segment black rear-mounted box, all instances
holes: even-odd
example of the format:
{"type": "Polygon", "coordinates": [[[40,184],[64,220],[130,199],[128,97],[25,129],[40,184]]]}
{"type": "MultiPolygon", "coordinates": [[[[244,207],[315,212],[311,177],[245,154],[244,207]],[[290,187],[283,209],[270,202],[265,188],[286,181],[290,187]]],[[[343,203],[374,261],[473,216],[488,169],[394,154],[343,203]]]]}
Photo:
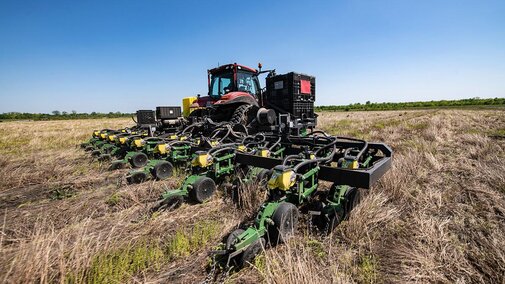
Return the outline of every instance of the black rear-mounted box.
{"type": "Polygon", "coordinates": [[[137,119],[137,123],[144,125],[149,124],[154,124],[156,123],[155,112],[151,110],[138,110],[136,113],[137,119]]]}
{"type": "Polygon", "coordinates": [[[181,116],[181,107],[175,106],[160,106],[156,108],[156,116],[158,120],[172,119],[176,119],[181,116]]]}
{"type": "Polygon", "coordinates": [[[315,77],[303,74],[292,72],[289,73],[266,78],[266,90],[264,98],[266,106],[292,115],[297,118],[310,118],[314,117],[315,85],[315,77]]]}

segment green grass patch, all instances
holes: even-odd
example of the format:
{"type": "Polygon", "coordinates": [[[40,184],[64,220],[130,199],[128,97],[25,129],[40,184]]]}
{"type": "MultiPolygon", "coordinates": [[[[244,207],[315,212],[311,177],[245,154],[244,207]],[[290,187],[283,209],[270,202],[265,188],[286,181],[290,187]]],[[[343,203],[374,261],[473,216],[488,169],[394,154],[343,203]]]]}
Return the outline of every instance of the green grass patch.
{"type": "Polygon", "coordinates": [[[194,225],[191,231],[185,230],[177,230],[175,234],[169,241],[166,250],[167,254],[170,259],[174,259],[187,256],[192,252],[197,250],[203,247],[209,243],[209,241],[216,237],[220,231],[220,227],[218,221],[200,221],[194,225]]]}
{"type": "Polygon", "coordinates": [[[421,122],[417,123],[408,123],[406,124],[406,128],[413,131],[421,131],[427,129],[429,126],[430,125],[426,122],[421,122]]]}
{"type": "Polygon", "coordinates": [[[166,263],[173,260],[189,256],[191,253],[202,249],[219,235],[221,230],[219,221],[199,221],[191,229],[185,228],[180,228],[170,237],[164,241],[144,241],[129,245],[125,247],[105,252],[101,252],[94,256],[90,266],[86,271],[70,273],[66,275],[66,283],[122,283],[126,282],[133,276],[141,272],[150,271],[157,271],[166,263]]]}
{"type": "Polygon", "coordinates": [[[323,243],[316,239],[310,238],[308,238],[306,242],[309,248],[313,255],[317,256],[315,257],[323,258],[327,257],[327,252],[323,243]]]}
{"type": "Polygon", "coordinates": [[[106,200],[106,204],[110,206],[114,206],[118,204],[119,204],[120,200],[121,202],[122,197],[120,193],[118,192],[116,192],[109,196],[110,197],[106,200]]]}
{"type": "Polygon", "coordinates": [[[364,256],[360,261],[358,266],[359,278],[360,282],[363,283],[377,283],[378,281],[378,263],[375,257],[371,256],[364,256]]]}
{"type": "Polygon", "coordinates": [[[56,186],[51,189],[49,198],[53,200],[60,200],[72,197],[76,195],[77,193],[72,187],[71,185],[62,185],[60,186],[56,186]]]}
{"type": "Polygon", "coordinates": [[[492,131],[491,131],[489,135],[492,136],[494,136],[505,137],[505,129],[497,129],[492,131]]]}
{"type": "MultiPolygon", "coordinates": [[[[137,273],[146,269],[159,270],[161,266],[165,261],[166,257],[162,249],[159,244],[144,242],[136,245],[133,245],[107,253],[99,254],[93,258],[90,269],[86,272],[84,278],[86,283],[124,283],[128,278],[137,273]]],[[[68,274],[66,280],[67,283],[80,283],[81,281],[78,274],[68,274]]]]}

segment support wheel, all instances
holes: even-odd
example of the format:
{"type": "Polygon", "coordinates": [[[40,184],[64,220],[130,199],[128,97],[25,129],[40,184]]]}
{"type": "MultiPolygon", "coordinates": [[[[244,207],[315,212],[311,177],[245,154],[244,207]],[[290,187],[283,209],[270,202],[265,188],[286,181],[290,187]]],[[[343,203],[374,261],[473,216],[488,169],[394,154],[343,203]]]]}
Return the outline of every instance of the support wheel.
{"type": "Polygon", "coordinates": [[[346,198],[345,209],[345,217],[349,217],[348,216],[353,209],[361,202],[362,197],[361,190],[358,188],[354,187],[350,187],[345,194],[346,198]]]}
{"type": "Polygon", "coordinates": [[[257,174],[256,179],[257,183],[260,184],[266,184],[271,176],[272,172],[271,170],[263,169],[257,174]]]}
{"type": "Polygon", "coordinates": [[[121,169],[125,166],[124,165],[123,161],[113,161],[109,167],[109,170],[112,171],[116,170],[121,169]]]}
{"type": "Polygon", "coordinates": [[[238,236],[244,232],[244,230],[242,229],[237,229],[230,233],[230,234],[227,239],[226,244],[226,250],[230,250],[234,244],[238,236]]]}
{"type": "Polygon", "coordinates": [[[147,176],[144,172],[138,171],[131,174],[131,175],[127,177],[127,182],[130,184],[139,184],[147,180],[147,176]]]}
{"type": "MultiPolygon", "coordinates": [[[[264,247],[266,242],[264,238],[260,238],[255,241],[246,248],[243,252],[236,256],[231,260],[236,267],[240,268],[252,262],[257,254],[259,254],[264,247]]],[[[236,241],[237,237],[245,231],[241,229],[235,229],[228,237],[226,243],[226,249],[231,250],[236,241]]]]}
{"type": "Polygon", "coordinates": [[[298,219],[299,213],[298,209],[294,204],[287,202],[282,202],[275,211],[272,217],[272,220],[275,224],[268,227],[268,233],[269,241],[271,245],[275,245],[279,243],[284,243],[293,236],[296,230],[298,223],[298,219]]]}
{"type": "Polygon", "coordinates": [[[173,166],[170,162],[166,161],[161,161],[155,165],[152,171],[152,174],[156,180],[164,180],[172,176],[173,174],[173,166]]]}
{"type": "Polygon", "coordinates": [[[260,238],[248,246],[240,256],[239,254],[238,264],[241,267],[245,266],[252,263],[255,257],[264,249],[266,242],[264,238],[260,238]]]}
{"type": "Polygon", "coordinates": [[[190,192],[191,194],[192,199],[198,202],[199,203],[203,203],[211,198],[216,188],[215,182],[210,178],[206,177],[200,177],[192,184],[192,188],[190,192]]]}
{"type": "Polygon", "coordinates": [[[323,214],[315,216],[314,217],[312,222],[316,225],[320,232],[325,235],[329,235],[341,222],[345,216],[343,210],[332,210],[327,214],[323,214]]]}
{"type": "Polygon", "coordinates": [[[164,210],[169,211],[174,210],[180,207],[184,201],[183,197],[179,195],[175,195],[177,196],[172,196],[165,199],[159,201],[151,208],[151,212],[161,211],[164,210]]]}
{"type": "Polygon", "coordinates": [[[103,154],[98,157],[98,161],[109,161],[111,159],[111,155],[109,154],[103,154]]]}
{"type": "Polygon", "coordinates": [[[148,159],[147,155],[141,152],[138,152],[131,156],[130,160],[130,164],[135,168],[139,168],[143,167],[147,165],[148,159]]]}

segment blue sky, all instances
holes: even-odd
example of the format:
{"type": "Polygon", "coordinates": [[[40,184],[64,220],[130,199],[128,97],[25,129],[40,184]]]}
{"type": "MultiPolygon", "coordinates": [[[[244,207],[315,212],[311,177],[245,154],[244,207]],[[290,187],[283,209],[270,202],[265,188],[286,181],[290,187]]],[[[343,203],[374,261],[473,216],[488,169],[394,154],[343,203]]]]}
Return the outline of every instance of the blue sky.
{"type": "Polygon", "coordinates": [[[0,111],[49,112],[54,110],[86,112],[133,111],[137,109],[153,109],[158,105],[179,105],[182,97],[207,93],[206,70],[221,64],[235,62],[254,67],[261,61],[265,69],[275,68],[278,73],[297,71],[317,76],[317,105],[375,102],[389,102],[505,96],[505,1],[376,0],[332,1],[173,1],[166,0],[132,1],[46,1],[0,0],[0,111]]]}

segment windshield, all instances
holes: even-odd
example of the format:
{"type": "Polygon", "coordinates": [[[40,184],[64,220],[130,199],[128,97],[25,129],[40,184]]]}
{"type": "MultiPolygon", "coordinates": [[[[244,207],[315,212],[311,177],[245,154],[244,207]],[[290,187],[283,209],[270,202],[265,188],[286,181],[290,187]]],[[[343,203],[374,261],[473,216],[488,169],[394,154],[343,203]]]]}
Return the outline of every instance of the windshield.
{"type": "Polygon", "coordinates": [[[214,98],[219,98],[224,94],[233,90],[233,73],[231,72],[227,72],[229,73],[224,73],[216,75],[212,75],[210,89],[210,93],[209,95],[214,98]]]}
{"type": "Polygon", "coordinates": [[[238,72],[237,81],[238,87],[238,91],[247,92],[253,95],[257,95],[257,87],[255,77],[253,74],[244,72],[238,72]]]}

